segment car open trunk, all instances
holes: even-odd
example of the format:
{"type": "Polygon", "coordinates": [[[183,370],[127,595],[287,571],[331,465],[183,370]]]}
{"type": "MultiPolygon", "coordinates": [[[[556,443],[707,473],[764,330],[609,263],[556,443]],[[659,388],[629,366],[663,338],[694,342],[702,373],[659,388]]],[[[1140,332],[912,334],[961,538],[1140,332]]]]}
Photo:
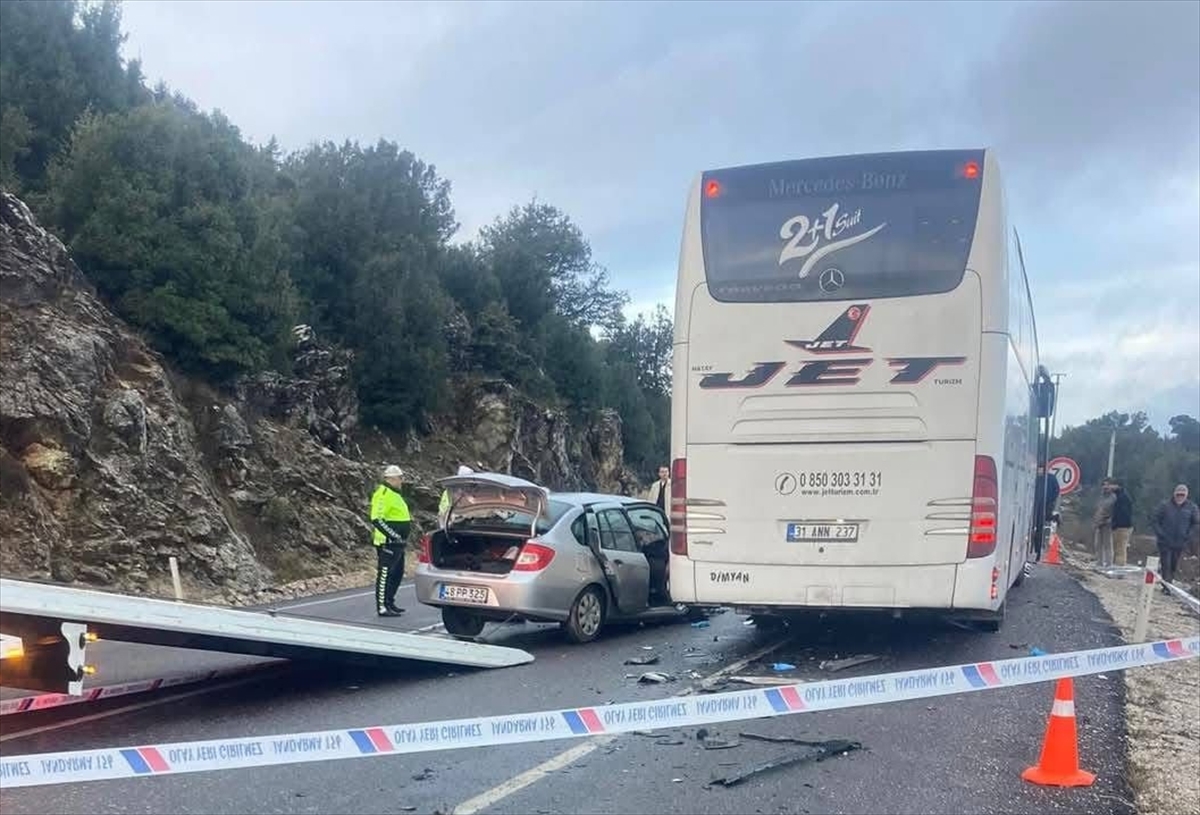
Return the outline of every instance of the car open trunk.
{"type": "Polygon", "coordinates": [[[501,474],[475,473],[443,479],[438,483],[450,491],[452,498],[450,510],[442,528],[430,536],[430,561],[434,568],[502,575],[511,571],[525,543],[536,534],[545,512],[548,493],[542,487],[521,479],[501,474]]]}
{"type": "Polygon", "coordinates": [[[437,531],[431,535],[430,559],[433,566],[439,569],[497,574],[506,574],[511,571],[528,536],[502,532],[480,531],[459,531],[449,529],[437,531]]]}

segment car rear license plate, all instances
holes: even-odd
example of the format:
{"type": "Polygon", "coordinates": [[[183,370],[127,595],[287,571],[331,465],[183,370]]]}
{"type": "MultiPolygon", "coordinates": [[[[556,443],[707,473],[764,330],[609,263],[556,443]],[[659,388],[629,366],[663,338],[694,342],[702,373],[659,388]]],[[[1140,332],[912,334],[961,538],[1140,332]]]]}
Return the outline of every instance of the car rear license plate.
{"type": "Polygon", "coordinates": [[[439,600],[450,601],[481,605],[487,605],[489,598],[489,590],[484,587],[446,584],[442,584],[439,588],[439,600]]]}
{"type": "Polygon", "coordinates": [[[787,542],[857,542],[859,533],[859,525],[855,523],[794,522],[787,525],[787,542]]]}

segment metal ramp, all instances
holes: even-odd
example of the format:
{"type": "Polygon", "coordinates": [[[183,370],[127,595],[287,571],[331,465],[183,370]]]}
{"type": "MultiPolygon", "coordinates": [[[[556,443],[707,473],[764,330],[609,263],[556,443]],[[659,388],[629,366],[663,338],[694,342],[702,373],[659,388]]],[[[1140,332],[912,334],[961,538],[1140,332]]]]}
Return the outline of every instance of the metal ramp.
{"type": "Polygon", "coordinates": [[[534,656],[522,650],[403,632],[377,626],[301,618],[264,610],[239,609],[73,588],[65,586],[0,578],[0,631],[22,638],[24,654],[17,658],[0,660],[0,685],[81,695],[87,670],[83,657],[87,642],[100,639],[300,660],[323,660],[361,664],[384,664],[414,661],[478,668],[502,668],[533,662],[534,656]]]}

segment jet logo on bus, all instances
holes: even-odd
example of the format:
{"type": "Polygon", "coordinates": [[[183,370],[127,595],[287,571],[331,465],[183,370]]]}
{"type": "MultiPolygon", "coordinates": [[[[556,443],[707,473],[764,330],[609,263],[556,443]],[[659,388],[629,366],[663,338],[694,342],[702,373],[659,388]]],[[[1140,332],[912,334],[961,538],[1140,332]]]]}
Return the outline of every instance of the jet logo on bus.
{"type": "Polygon", "coordinates": [[[827,354],[868,352],[872,349],[854,345],[854,340],[865,321],[870,309],[869,304],[857,304],[849,307],[815,339],[807,340],[785,340],[786,343],[816,354],[827,354]]]}
{"type": "MultiPolygon", "coordinates": [[[[817,355],[852,354],[869,354],[873,349],[853,344],[870,310],[869,304],[856,304],[849,307],[814,339],[784,340],[787,344],[817,355]]],[[[844,385],[857,385],[861,380],[861,371],[874,362],[874,357],[859,357],[853,358],[825,359],[804,362],[784,384],[788,387],[844,385]]],[[[758,362],[743,377],[735,379],[733,372],[713,372],[702,377],[699,384],[701,389],[750,389],[765,386],[787,367],[787,361],[758,362]]],[[[888,383],[894,385],[912,385],[922,382],[936,369],[944,365],[964,364],[966,356],[945,357],[889,357],[886,362],[895,370],[888,383]]]]}

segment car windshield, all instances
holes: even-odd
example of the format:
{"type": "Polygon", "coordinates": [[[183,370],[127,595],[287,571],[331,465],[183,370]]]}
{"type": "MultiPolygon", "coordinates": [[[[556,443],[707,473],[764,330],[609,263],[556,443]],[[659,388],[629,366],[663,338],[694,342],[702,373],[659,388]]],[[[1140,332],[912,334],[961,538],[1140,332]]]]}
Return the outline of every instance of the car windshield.
{"type": "MultiPolygon", "coordinates": [[[[463,506],[455,511],[451,522],[457,528],[480,528],[510,530],[528,530],[533,522],[533,513],[525,510],[509,506],[485,505],[476,506],[463,506]]],[[[572,505],[551,499],[547,503],[546,508],[538,519],[536,530],[538,535],[546,533],[571,509],[572,505]]]]}

